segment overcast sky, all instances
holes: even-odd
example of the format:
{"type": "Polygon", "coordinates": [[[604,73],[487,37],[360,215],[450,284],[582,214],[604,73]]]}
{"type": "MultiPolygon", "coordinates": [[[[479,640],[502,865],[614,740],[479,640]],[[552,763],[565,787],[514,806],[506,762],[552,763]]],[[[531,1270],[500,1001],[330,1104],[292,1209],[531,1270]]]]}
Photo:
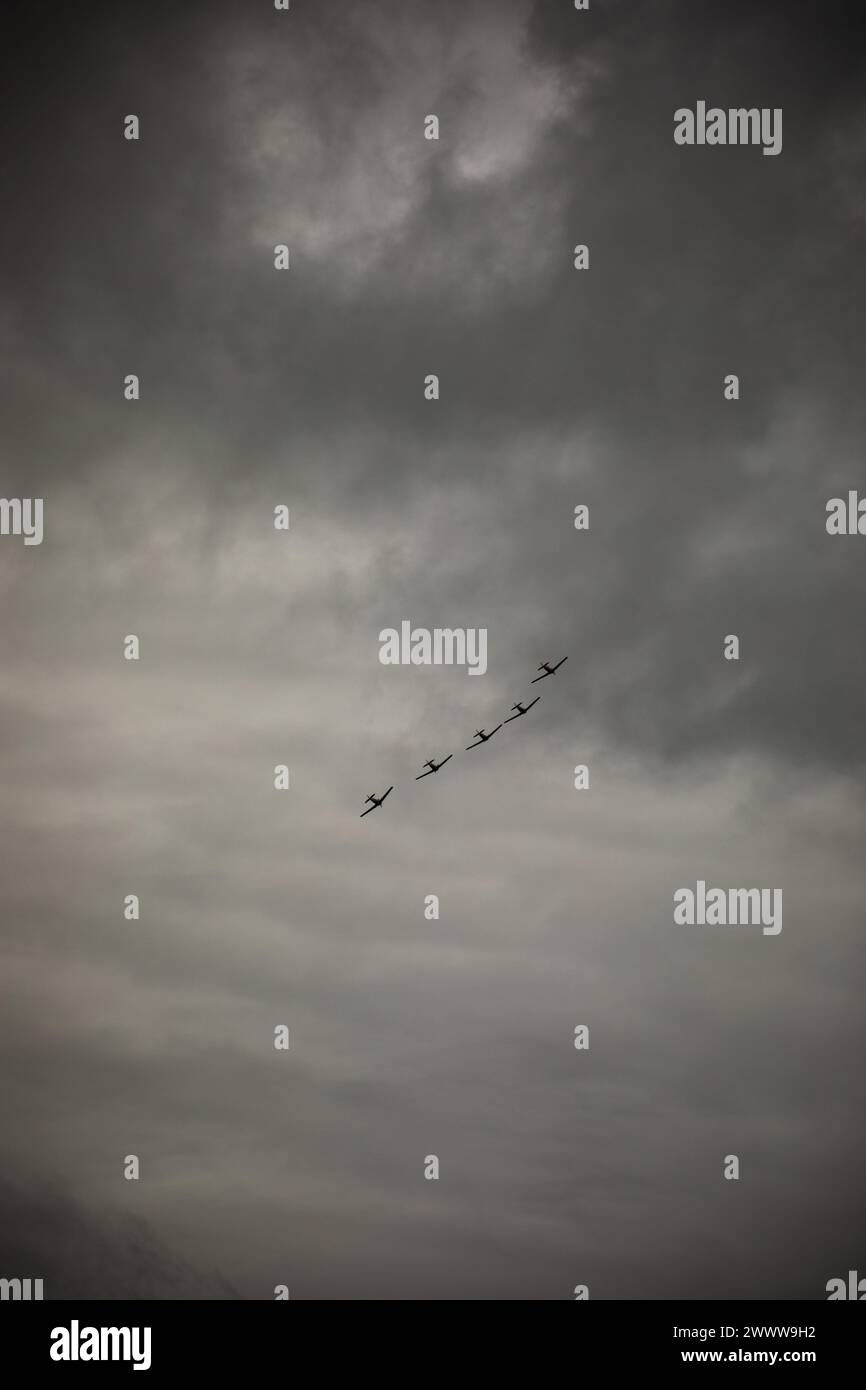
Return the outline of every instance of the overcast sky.
{"type": "Polygon", "coordinates": [[[295,0],[286,14],[266,0],[28,4],[3,57],[8,209],[0,223],[2,495],[45,498],[43,545],[0,537],[0,866],[2,885],[0,1276],[44,1277],[47,1297],[270,1297],[284,1283],[294,1298],[568,1299],[584,1283],[593,1298],[815,1298],[864,1259],[864,538],[827,536],[826,500],[866,486],[863,317],[866,142],[863,5],[762,0],[594,0],[585,14],[565,0],[295,0]],[[783,151],[676,146],[673,111],[697,103],[783,109],[783,151]],[[675,926],[672,893],[695,883],[784,890],[784,930],[675,926]],[[417,626],[487,629],[488,670],[380,665],[378,632],[407,619],[417,626]],[[463,747],[532,690],[541,703],[472,755],[463,747]],[[569,654],[555,678],[530,687],[537,664],[569,654]],[[416,784],[423,760],[455,753],[446,769],[416,784]],[[387,804],[360,820],[365,796],[394,784],[387,804]],[[141,400],[123,400],[126,374],[140,375],[141,400]],[[141,920],[123,920],[128,893],[141,895],[141,920]],[[740,636],[740,662],[722,659],[726,635],[740,636]],[[123,660],[125,635],[140,637],[141,660],[123,660]],[[286,763],[292,789],[274,791],[274,765],[286,763]],[[276,505],[292,509],[288,534],[273,529],[276,505]],[[273,269],[277,243],[290,246],[291,270],[273,269]],[[573,269],[575,244],[590,246],[590,269],[573,269]],[[739,374],[740,400],[723,399],[726,374],[739,374]],[[140,140],[122,138],[127,114],[140,116],[140,140]],[[289,1052],[274,1051],[277,1024],[291,1028],[289,1052]],[[423,399],[427,374],[440,376],[440,400],[423,399]],[[440,896],[440,920],[425,920],[425,895],[440,896]],[[726,1155],[740,1157],[740,1180],[723,1179],[726,1155]],[[590,530],[573,529],[577,504],[590,507],[590,530]]]}

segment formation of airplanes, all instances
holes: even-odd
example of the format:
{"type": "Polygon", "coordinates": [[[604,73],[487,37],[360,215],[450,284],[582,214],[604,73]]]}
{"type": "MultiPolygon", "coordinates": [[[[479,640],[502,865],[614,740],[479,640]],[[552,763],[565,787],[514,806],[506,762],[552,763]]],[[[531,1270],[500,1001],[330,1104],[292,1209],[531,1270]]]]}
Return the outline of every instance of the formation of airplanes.
{"type": "MultiPolygon", "coordinates": [[[[538,696],[527,704],[523,704],[519,701],[511,706],[513,712],[488,732],[482,728],[475,731],[473,742],[466,746],[465,752],[478,747],[491,739],[506,723],[511,722],[527,714],[542,697],[538,696]]],[[[421,780],[439,771],[454,755],[449,754],[438,762],[433,757],[423,764],[424,771],[416,776],[414,780],[421,780]]],[[[380,795],[372,794],[366,798],[367,809],[361,813],[361,819],[374,810],[380,808],[388,796],[394,789],[393,785],[380,795]]],[[[553,666],[546,661],[536,669],[543,674],[537,676],[529,683],[535,683],[555,674],[569,657],[565,656],[553,666]]]]}

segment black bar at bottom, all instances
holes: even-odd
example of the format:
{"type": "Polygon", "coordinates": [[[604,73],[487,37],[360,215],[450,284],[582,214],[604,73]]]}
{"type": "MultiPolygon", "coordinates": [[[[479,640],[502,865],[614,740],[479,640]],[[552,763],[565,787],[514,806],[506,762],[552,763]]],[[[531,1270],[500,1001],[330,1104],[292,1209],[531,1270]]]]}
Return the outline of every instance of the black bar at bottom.
{"type": "Polygon", "coordinates": [[[579,1302],[522,1313],[511,1304],[504,1325],[494,1303],[470,1302],[420,1311],[417,1302],[383,1305],[372,1302],[298,1302],[5,1302],[0,1305],[0,1366],[4,1371],[47,1373],[51,1376],[131,1374],[143,1383],[188,1370],[215,1380],[234,1374],[278,1374],[285,1379],[341,1373],[408,1380],[466,1373],[468,1361],[483,1360],[486,1381],[501,1366],[510,1380],[524,1373],[533,1385],[547,1380],[558,1362],[561,1374],[639,1369],[651,1371],[706,1365],[805,1366],[822,1374],[859,1364],[863,1346],[864,1310],[839,1302],[579,1302]]]}

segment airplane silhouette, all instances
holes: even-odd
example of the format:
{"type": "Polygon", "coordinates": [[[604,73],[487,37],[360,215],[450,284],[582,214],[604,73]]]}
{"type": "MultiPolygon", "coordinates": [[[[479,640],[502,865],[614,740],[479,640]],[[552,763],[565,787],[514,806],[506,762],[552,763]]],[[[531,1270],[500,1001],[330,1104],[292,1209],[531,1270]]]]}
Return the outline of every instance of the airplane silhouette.
{"type": "Polygon", "coordinates": [[[478,741],[466,747],[466,751],[478,746],[487,741],[503,726],[500,722],[490,733],[485,733],[481,728],[475,732],[475,736],[478,741]]]}
{"type": "Polygon", "coordinates": [[[436,772],[450,760],[453,755],[449,755],[438,764],[433,760],[429,760],[424,765],[428,770],[415,778],[415,780],[419,780],[436,772]]]}
{"type": "Polygon", "coordinates": [[[555,673],[559,668],[568,658],[567,655],[559,662],[552,666],[548,663],[543,663],[537,669],[545,674],[535,677],[531,683],[535,683],[555,673]]]}
{"type": "Polygon", "coordinates": [[[510,722],[526,714],[541,698],[537,697],[525,707],[518,702],[510,708],[518,711],[507,718],[502,722],[510,722]]]}
{"type": "Polygon", "coordinates": [[[381,806],[389,794],[394,789],[392,784],[380,797],[376,797],[375,794],[368,796],[365,800],[373,803],[366,811],[362,812],[360,818],[362,818],[373,810],[381,806]]]}

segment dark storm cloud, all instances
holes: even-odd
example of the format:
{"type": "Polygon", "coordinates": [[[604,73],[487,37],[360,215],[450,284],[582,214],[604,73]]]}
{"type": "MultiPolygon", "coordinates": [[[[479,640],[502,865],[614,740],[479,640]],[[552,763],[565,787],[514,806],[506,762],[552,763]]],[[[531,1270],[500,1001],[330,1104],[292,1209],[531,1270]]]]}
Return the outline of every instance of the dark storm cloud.
{"type": "Polygon", "coordinates": [[[26,9],[7,90],[15,212],[0,226],[5,493],[46,496],[44,546],[2,540],[6,658],[1,682],[6,969],[17,999],[2,1025],[10,1069],[4,1172],[26,1210],[3,1257],[53,1271],[42,1231],[74,1225],[83,1270],[63,1266],[64,1287],[101,1291],[91,1252],[104,1250],[111,1290],[147,1297],[128,1260],[127,1222],[146,1222],[156,1292],[261,1297],[286,1280],[294,1297],[564,1297],[584,1278],[597,1296],[814,1296],[857,1255],[846,1212],[863,1158],[854,1062],[862,1036],[854,968],[862,913],[862,580],[858,541],[825,535],[824,502],[862,481],[862,65],[842,6],[594,3],[585,16],[563,4],[298,3],[283,17],[263,3],[26,9]],[[672,889],[694,880],[785,886],[786,928],[776,941],[684,936],[671,926],[672,889]],[[784,153],[676,148],[672,112],[696,101],[784,107],[784,153]],[[378,665],[378,631],[407,617],[420,625],[489,627],[489,675],[378,665]],[[464,760],[464,737],[524,695],[539,660],[572,655],[531,715],[464,760]],[[359,823],[362,796],[395,781],[390,807],[359,823]],[[448,772],[415,787],[421,760],[455,750],[448,772]],[[722,1155],[742,1151],[746,1183],[721,1182],[722,1155]],[[46,1206],[30,1170],[73,1195],[46,1206]],[[126,632],[143,637],[138,669],[119,658],[126,632]],[[271,791],[273,765],[292,765],[292,793],[271,791]],[[121,1180],[125,1153],[141,1153],[142,1183],[121,1180]],[[142,922],[121,920],[125,893],[141,893],[142,922]],[[275,503],[293,508],[289,537],[272,531],[275,503]],[[141,374],[142,401],[122,402],[122,376],[141,374]],[[427,1152],[442,1155],[443,1182],[422,1181],[427,1152]],[[743,640],[739,667],[720,656],[726,632],[743,640]],[[579,1021],[594,1029],[590,1054],[570,1047],[579,1021]],[[423,920],[424,894],[442,894],[442,921],[423,920]],[[274,244],[291,245],[290,274],[272,270],[274,244]],[[279,1022],[293,1028],[288,1057],[270,1045],[279,1022]],[[572,766],[586,761],[593,791],[573,791],[572,766]],[[126,113],[142,116],[141,142],[121,139],[126,113]],[[591,531],[572,530],[575,503],[591,505],[591,531]],[[742,400],[722,401],[728,371],[741,374],[742,400]],[[590,244],[590,272],[571,269],[576,242],[590,244]],[[438,145],[421,139],[428,111],[443,122],[438,145]],[[426,373],[441,374],[442,400],[423,401],[426,373]]]}
{"type": "Polygon", "coordinates": [[[92,1211],[49,1182],[44,1192],[32,1184],[17,1189],[7,1182],[0,1184],[0,1216],[2,1220],[4,1268],[23,1271],[11,1277],[43,1279],[43,1298],[56,1300],[122,1298],[144,1299],[231,1298],[239,1296],[218,1273],[203,1273],[179,1259],[158,1241],[144,1219],[121,1212],[92,1211]]]}
{"type": "Polygon", "coordinates": [[[577,641],[593,661],[590,712],[612,719],[615,736],[655,745],[667,757],[754,744],[808,761],[862,761],[857,703],[824,687],[842,658],[854,689],[866,674],[846,635],[864,619],[849,545],[828,554],[824,502],[854,484],[864,416],[855,365],[863,351],[857,287],[863,285],[849,192],[862,183],[862,105],[855,102],[857,59],[834,7],[782,19],[777,7],[611,5],[579,19],[559,6],[470,6],[460,12],[326,5],[299,11],[278,37],[260,13],[231,7],[154,23],[137,11],[84,31],[85,93],[73,100],[56,35],[48,93],[24,103],[39,119],[20,142],[22,214],[7,230],[6,273],[12,283],[10,419],[26,415],[31,440],[8,461],[42,491],[50,478],[102,488],[101,464],[118,473],[118,453],[143,452],[141,467],[190,471],[218,529],[236,503],[280,482],[312,506],[379,518],[384,500],[468,481],[486,490],[510,543],[497,555],[478,547],[477,588],[517,600],[516,575],[550,617],[530,654],[577,641]],[[672,143],[672,109],[703,94],[710,100],[784,106],[785,151],[772,161],[742,150],[685,151],[672,143]],[[757,680],[714,710],[719,640],[729,630],[741,633],[757,680]],[[577,500],[589,502],[606,538],[588,537],[596,602],[585,612],[586,573],[568,518],[577,500]],[[117,385],[127,369],[141,373],[145,398],[133,421],[117,385]],[[115,124],[126,109],[140,110],[146,135],[139,147],[119,141],[115,124]],[[274,277],[271,247],[286,237],[298,274],[274,277]],[[418,140],[419,119],[428,109],[441,111],[441,145],[418,140]],[[570,248],[579,238],[591,244],[591,273],[572,271],[570,248]],[[721,400],[721,379],[736,369],[744,387],[736,407],[721,400]],[[443,401],[432,408],[420,386],[432,369],[442,374],[443,401]],[[720,561],[700,555],[707,532],[731,536],[720,561]],[[833,707],[815,729],[814,709],[833,707]]]}

